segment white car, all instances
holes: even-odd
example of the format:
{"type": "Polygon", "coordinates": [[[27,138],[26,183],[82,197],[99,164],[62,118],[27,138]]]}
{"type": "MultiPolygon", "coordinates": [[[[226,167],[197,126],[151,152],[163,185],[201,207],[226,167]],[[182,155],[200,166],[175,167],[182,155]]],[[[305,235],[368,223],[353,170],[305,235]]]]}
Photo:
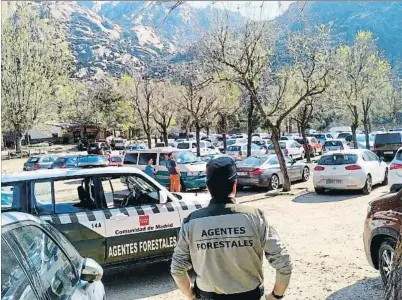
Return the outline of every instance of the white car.
{"type": "MultiPolygon", "coordinates": [[[[305,157],[305,153],[303,145],[293,140],[284,140],[279,142],[281,148],[284,155],[290,157],[294,159],[302,159],[305,157]]],[[[275,154],[274,144],[270,144],[267,149],[268,154],[275,154]]]]}
{"type": "MultiPolygon", "coordinates": [[[[200,152],[201,156],[206,155],[215,154],[219,154],[220,152],[218,148],[217,148],[211,143],[207,141],[200,141],[200,152]]],[[[191,150],[194,153],[198,152],[197,151],[197,142],[195,141],[183,141],[185,142],[178,143],[176,147],[179,149],[191,150]]]]}
{"type": "Polygon", "coordinates": [[[390,164],[389,167],[389,183],[391,187],[391,191],[396,191],[402,188],[402,146],[397,152],[394,158],[390,164]]]}
{"type": "Polygon", "coordinates": [[[332,152],[330,151],[335,151],[350,150],[350,148],[347,144],[347,141],[342,139],[328,139],[330,140],[326,140],[323,146],[323,153],[332,152]]]}
{"type": "Polygon", "coordinates": [[[105,290],[101,280],[104,271],[99,264],[90,258],[83,258],[66,238],[52,226],[36,217],[25,213],[16,212],[2,213],[1,273],[2,277],[2,299],[49,299],[51,293],[53,299],[73,299],[90,300],[105,299],[105,290]]]}
{"type": "MultiPolygon", "coordinates": [[[[241,160],[247,157],[247,144],[233,144],[235,145],[228,146],[226,153],[227,155],[239,160],[241,160]]],[[[251,148],[251,155],[258,155],[263,154],[261,148],[258,146],[252,143],[251,148]]]]}
{"type": "Polygon", "coordinates": [[[247,138],[235,138],[231,139],[227,139],[227,147],[237,144],[235,145],[247,145],[248,141],[247,142],[247,138]]]}
{"type": "Polygon", "coordinates": [[[326,190],[361,190],[365,194],[369,194],[373,186],[377,184],[388,185],[388,166],[374,153],[368,150],[362,149],[351,149],[343,151],[328,152],[321,157],[314,169],[313,180],[314,187],[317,194],[322,194],[326,190]]]}

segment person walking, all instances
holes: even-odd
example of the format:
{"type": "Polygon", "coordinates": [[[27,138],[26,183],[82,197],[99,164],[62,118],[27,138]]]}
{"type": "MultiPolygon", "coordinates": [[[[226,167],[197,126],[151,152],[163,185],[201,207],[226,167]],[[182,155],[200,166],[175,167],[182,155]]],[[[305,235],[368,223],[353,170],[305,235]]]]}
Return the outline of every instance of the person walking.
{"type": "Polygon", "coordinates": [[[153,160],[151,157],[148,161],[147,165],[144,171],[144,173],[145,173],[149,176],[155,179],[156,173],[156,171],[154,167],[153,166],[153,160]]]}
{"type": "Polygon", "coordinates": [[[207,165],[207,186],[212,197],[210,204],[206,207],[192,212],[183,222],[171,262],[171,273],[179,289],[189,299],[218,300],[256,300],[264,299],[269,300],[282,299],[290,281],[292,266],[289,254],[279,238],[274,228],[269,225],[262,211],[257,208],[235,203],[236,187],[236,168],[235,161],[229,157],[220,157],[210,161],[207,165]],[[264,290],[263,263],[264,254],[272,267],[276,269],[276,281],[272,290],[265,294],[264,290]],[[192,286],[187,271],[193,268],[196,274],[195,286],[192,286]]]}
{"type": "Polygon", "coordinates": [[[180,171],[174,159],[173,158],[173,153],[169,153],[168,155],[168,159],[166,165],[169,173],[170,183],[170,192],[180,192],[180,175],[181,177],[180,171]]]}

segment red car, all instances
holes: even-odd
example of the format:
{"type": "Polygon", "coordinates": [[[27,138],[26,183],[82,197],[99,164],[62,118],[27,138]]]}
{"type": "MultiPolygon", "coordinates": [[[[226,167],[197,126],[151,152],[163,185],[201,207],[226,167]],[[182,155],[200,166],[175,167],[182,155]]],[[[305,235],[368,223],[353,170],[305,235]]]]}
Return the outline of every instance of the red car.
{"type": "Polygon", "coordinates": [[[115,166],[122,167],[123,165],[123,160],[122,156],[117,156],[117,155],[115,156],[108,156],[107,158],[109,162],[108,166],[115,166]]]}
{"type": "Polygon", "coordinates": [[[304,141],[303,138],[295,138],[295,142],[296,141],[304,146],[304,148],[306,152],[307,150],[307,146],[309,150],[311,155],[311,156],[322,155],[323,153],[323,146],[317,138],[313,137],[307,137],[307,140],[308,144],[306,145],[304,145],[304,141]]]}

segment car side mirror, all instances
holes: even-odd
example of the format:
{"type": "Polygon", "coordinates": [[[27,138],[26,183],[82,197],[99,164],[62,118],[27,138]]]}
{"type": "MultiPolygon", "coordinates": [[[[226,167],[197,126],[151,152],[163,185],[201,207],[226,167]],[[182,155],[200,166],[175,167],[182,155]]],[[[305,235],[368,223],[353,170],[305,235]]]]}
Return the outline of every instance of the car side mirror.
{"type": "Polygon", "coordinates": [[[168,198],[167,194],[165,190],[160,190],[160,204],[166,204],[168,202],[168,198]]]}
{"type": "Polygon", "coordinates": [[[80,279],[91,283],[95,281],[100,281],[103,275],[103,268],[94,260],[90,258],[84,258],[80,279]]]}

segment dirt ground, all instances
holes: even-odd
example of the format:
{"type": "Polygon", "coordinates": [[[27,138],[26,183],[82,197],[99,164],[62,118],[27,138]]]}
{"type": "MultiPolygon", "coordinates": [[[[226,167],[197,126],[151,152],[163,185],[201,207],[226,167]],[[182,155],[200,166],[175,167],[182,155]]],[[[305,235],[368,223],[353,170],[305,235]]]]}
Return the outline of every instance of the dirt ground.
{"type": "MultiPolygon", "coordinates": [[[[318,196],[314,192],[300,196],[279,196],[267,198],[262,190],[246,190],[238,195],[237,200],[246,205],[256,206],[263,210],[268,220],[276,229],[289,250],[294,265],[294,269],[290,286],[284,299],[295,300],[313,299],[318,300],[376,300],[382,298],[383,288],[379,273],[368,264],[365,256],[362,239],[363,225],[367,210],[367,205],[370,201],[388,191],[389,187],[378,187],[368,196],[364,196],[358,192],[350,192],[334,193],[318,196]]],[[[140,268],[115,271],[106,275],[103,280],[105,285],[108,300],[157,299],[164,299],[175,300],[185,299],[176,288],[169,273],[169,264],[164,263],[140,268]]],[[[265,262],[264,267],[266,292],[271,291],[274,281],[274,270],[265,262]]],[[[22,170],[22,163],[15,160],[3,161],[2,170],[13,171],[22,170]]],[[[308,183],[297,183],[294,187],[308,187],[310,191],[313,190],[311,178],[308,183]]]]}

